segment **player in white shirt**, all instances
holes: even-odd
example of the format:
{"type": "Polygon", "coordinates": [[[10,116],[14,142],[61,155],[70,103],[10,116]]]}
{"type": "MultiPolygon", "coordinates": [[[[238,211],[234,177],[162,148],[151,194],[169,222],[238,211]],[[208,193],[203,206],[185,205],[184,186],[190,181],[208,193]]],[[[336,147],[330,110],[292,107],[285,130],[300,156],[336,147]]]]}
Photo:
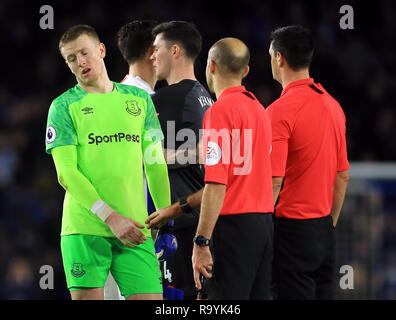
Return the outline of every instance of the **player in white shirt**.
{"type": "Polygon", "coordinates": [[[144,80],[139,76],[138,76],[131,73],[131,72],[134,72],[130,70],[134,67],[131,64],[129,74],[125,76],[125,78],[120,82],[127,85],[135,86],[144,90],[150,94],[151,95],[155,93],[149,83],[144,80]]]}
{"type": "MultiPolygon", "coordinates": [[[[153,27],[157,25],[157,22],[150,20],[135,20],[121,27],[117,34],[117,43],[120,51],[124,58],[128,62],[129,68],[129,72],[121,82],[122,83],[128,85],[135,86],[144,90],[150,94],[150,95],[154,93],[154,89],[157,79],[153,66],[153,62],[150,58],[153,52],[153,45],[154,38],[152,34],[153,27]]],[[[116,283],[110,272],[104,288],[104,296],[105,300],[124,300],[116,283]]],[[[147,204],[148,189],[146,180],[144,176],[144,186],[146,201],[147,204]]]]}

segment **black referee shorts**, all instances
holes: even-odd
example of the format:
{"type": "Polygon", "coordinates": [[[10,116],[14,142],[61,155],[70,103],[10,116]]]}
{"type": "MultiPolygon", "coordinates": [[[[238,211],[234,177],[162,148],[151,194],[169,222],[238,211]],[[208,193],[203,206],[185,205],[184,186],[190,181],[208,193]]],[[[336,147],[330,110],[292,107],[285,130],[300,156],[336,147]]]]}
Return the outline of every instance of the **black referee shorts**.
{"type": "Polygon", "coordinates": [[[314,300],[316,299],[327,300],[333,299],[335,271],[335,238],[332,218],[330,215],[322,218],[301,220],[300,219],[274,218],[274,248],[273,267],[274,295],[275,299],[298,300],[303,299],[314,300]]]}
{"type": "Polygon", "coordinates": [[[214,262],[212,278],[207,281],[208,297],[209,301],[218,299],[227,300],[270,299],[270,287],[272,256],[273,250],[272,246],[273,228],[272,214],[254,213],[247,213],[224,216],[220,216],[215,227],[213,235],[213,258],[214,262]]]}

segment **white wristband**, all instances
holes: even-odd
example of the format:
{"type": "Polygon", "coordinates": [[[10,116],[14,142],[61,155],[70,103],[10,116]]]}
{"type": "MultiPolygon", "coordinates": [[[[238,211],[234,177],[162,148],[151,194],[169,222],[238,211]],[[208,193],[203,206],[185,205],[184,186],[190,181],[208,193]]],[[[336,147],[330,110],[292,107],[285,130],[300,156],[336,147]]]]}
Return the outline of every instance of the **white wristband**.
{"type": "Polygon", "coordinates": [[[91,207],[90,211],[93,213],[103,221],[105,222],[105,221],[108,217],[114,210],[110,207],[103,201],[101,200],[97,200],[91,207]]]}

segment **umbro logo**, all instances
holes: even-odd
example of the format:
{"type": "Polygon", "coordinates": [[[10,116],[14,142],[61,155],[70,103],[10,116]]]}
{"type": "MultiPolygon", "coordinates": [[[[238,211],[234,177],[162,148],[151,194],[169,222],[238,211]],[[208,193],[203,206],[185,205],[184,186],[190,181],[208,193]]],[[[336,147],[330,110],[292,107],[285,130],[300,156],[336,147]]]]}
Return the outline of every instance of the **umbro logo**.
{"type": "Polygon", "coordinates": [[[84,114],[92,114],[93,112],[93,108],[89,107],[85,107],[82,109],[80,110],[84,112],[84,114]]]}

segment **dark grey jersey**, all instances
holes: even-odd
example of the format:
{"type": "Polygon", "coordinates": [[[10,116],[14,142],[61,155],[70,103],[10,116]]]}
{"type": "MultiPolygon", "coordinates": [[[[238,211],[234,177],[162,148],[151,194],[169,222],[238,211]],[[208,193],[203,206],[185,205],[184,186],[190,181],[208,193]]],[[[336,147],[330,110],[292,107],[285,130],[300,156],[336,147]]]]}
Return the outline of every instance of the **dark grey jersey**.
{"type": "MultiPolygon", "coordinates": [[[[213,103],[211,96],[203,86],[197,81],[186,79],[172,85],[159,89],[152,97],[160,122],[165,139],[165,148],[173,149],[177,150],[181,145],[184,150],[185,147],[194,148],[199,139],[199,131],[202,127],[203,117],[205,112],[213,103]],[[183,129],[191,129],[195,136],[195,139],[190,139],[186,136],[180,139],[176,139],[178,132],[183,129]],[[195,145],[189,145],[189,142],[195,145]]],[[[178,201],[181,197],[186,196],[199,190],[204,186],[204,169],[202,165],[197,164],[185,167],[169,170],[169,176],[171,191],[171,197],[172,203],[178,201]]],[[[175,220],[175,230],[197,224],[199,217],[199,209],[195,209],[191,214],[186,214],[175,220]]]]}

